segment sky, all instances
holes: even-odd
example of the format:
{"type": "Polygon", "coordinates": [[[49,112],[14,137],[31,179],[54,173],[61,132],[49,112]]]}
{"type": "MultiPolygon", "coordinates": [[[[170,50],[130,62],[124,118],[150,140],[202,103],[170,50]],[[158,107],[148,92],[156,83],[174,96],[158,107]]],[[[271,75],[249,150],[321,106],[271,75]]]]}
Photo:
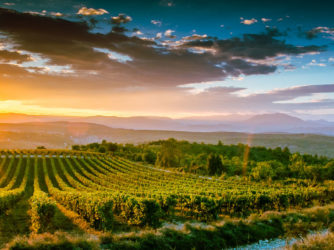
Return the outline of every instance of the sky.
{"type": "Polygon", "coordinates": [[[240,114],[284,113],[307,119],[324,119],[334,121],[334,28],[333,1],[304,1],[294,0],[284,1],[222,0],[218,1],[204,0],[101,1],[53,0],[34,1],[24,0],[0,0],[0,113],[10,112],[32,114],[67,115],[89,116],[95,115],[132,116],[164,116],[175,118],[183,117],[240,114]]]}

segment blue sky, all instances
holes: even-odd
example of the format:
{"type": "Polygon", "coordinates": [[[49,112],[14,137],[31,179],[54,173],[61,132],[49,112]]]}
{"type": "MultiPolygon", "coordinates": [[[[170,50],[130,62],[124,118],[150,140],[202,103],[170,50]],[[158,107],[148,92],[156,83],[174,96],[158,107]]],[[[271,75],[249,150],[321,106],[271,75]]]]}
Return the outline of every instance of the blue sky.
{"type": "Polygon", "coordinates": [[[0,89],[0,111],[4,112],[10,102],[13,112],[20,111],[28,113],[90,115],[95,114],[128,116],[141,115],[178,117],[243,113],[247,114],[281,112],[309,119],[334,119],[334,31],[332,10],[334,3],[330,1],[201,1],[171,0],[143,1],[50,1],[8,0],[0,2],[0,35],[0,89]]]}

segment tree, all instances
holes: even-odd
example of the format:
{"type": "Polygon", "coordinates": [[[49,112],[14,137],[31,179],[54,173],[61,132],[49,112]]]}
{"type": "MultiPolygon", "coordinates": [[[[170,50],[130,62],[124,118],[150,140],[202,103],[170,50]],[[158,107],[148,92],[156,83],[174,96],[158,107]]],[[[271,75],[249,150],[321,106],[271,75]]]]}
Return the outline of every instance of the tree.
{"type": "Polygon", "coordinates": [[[306,164],[302,156],[298,153],[295,153],[291,155],[289,160],[290,162],[290,163],[289,167],[292,172],[293,176],[297,178],[304,178],[305,176],[305,170],[306,164]]]}
{"type": "Polygon", "coordinates": [[[334,161],[331,161],[327,163],[325,167],[326,173],[326,179],[334,180],[334,161]]]}
{"type": "Polygon", "coordinates": [[[117,151],[118,147],[117,143],[108,143],[107,146],[107,151],[112,152],[113,152],[117,151]]]}
{"type": "Polygon", "coordinates": [[[221,175],[223,171],[223,166],[222,161],[220,156],[215,154],[210,154],[208,157],[207,162],[207,167],[209,176],[210,175],[221,175]]]}
{"type": "Polygon", "coordinates": [[[275,173],[271,166],[269,162],[258,162],[256,166],[256,167],[253,168],[251,172],[251,176],[256,180],[262,180],[271,179],[275,177],[275,173]]]}
{"type": "Polygon", "coordinates": [[[150,164],[154,164],[156,161],[157,157],[155,153],[151,150],[146,150],[143,154],[142,158],[143,160],[144,161],[150,164]]]}
{"type": "Polygon", "coordinates": [[[157,157],[156,164],[161,167],[168,167],[166,168],[174,167],[178,167],[179,165],[179,158],[180,152],[177,146],[177,141],[174,139],[172,138],[162,142],[160,153],[158,153],[157,157]]]}
{"type": "Polygon", "coordinates": [[[80,146],[78,145],[72,145],[72,150],[80,151],[78,150],[80,150],[80,146]]]}
{"type": "Polygon", "coordinates": [[[106,152],[106,148],[104,146],[100,146],[98,150],[99,153],[105,153],[106,152]]]}

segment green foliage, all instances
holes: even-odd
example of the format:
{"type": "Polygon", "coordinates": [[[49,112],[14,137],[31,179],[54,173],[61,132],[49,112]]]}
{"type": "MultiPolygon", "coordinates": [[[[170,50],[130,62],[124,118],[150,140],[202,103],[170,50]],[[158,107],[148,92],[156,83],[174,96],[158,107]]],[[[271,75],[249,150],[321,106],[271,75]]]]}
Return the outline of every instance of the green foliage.
{"type": "Polygon", "coordinates": [[[244,144],[230,145],[225,145],[221,140],[216,144],[192,143],[185,141],[178,141],[172,138],[167,140],[162,140],[144,144],[137,145],[129,144],[124,145],[120,144],[109,143],[105,141],[101,144],[95,143],[78,146],[74,145],[74,149],[110,153],[136,161],[140,161],[151,164],[163,168],[176,168],[181,171],[194,173],[202,175],[224,175],[224,177],[235,176],[248,176],[258,180],[265,180],[269,179],[278,180],[282,180],[286,178],[291,178],[312,179],[318,181],[322,181],[330,179],[334,179],[334,168],[329,165],[325,167],[330,161],[328,158],[296,153],[292,154],[288,148],[280,148],[250,147],[244,144]],[[112,149],[107,146],[112,144],[112,149]],[[270,164],[271,171],[268,166],[270,164]]]}
{"type": "Polygon", "coordinates": [[[259,162],[251,171],[251,176],[256,180],[260,180],[273,179],[275,176],[275,172],[270,163],[268,162],[259,162]]]}
{"type": "Polygon", "coordinates": [[[106,196],[102,196],[97,193],[96,194],[92,194],[81,192],[64,192],[53,190],[51,192],[54,198],[59,202],[64,205],[71,210],[75,211],[89,222],[94,228],[101,229],[111,229],[113,225],[113,201],[111,197],[106,196]]]}
{"type": "Polygon", "coordinates": [[[162,167],[169,168],[178,167],[179,165],[179,158],[180,160],[179,153],[180,153],[177,147],[175,147],[175,142],[177,142],[173,139],[171,139],[164,141],[161,145],[161,149],[158,155],[157,156],[156,165],[162,167]]]}
{"type": "Polygon", "coordinates": [[[221,175],[224,170],[225,173],[227,169],[225,168],[224,167],[220,156],[219,155],[211,154],[208,157],[207,164],[208,174],[211,175],[221,175]]]}
{"type": "Polygon", "coordinates": [[[31,210],[31,224],[32,231],[36,232],[37,233],[41,233],[47,231],[48,227],[52,221],[53,218],[55,214],[56,209],[56,205],[54,201],[49,198],[47,194],[41,191],[35,191],[34,194],[30,200],[31,210]]]}

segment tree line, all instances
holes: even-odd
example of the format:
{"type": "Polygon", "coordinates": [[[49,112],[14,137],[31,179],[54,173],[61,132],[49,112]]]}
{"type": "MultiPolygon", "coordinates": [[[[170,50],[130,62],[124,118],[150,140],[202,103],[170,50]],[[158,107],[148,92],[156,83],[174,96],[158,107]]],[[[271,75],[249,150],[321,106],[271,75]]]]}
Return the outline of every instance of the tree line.
{"type": "Polygon", "coordinates": [[[226,177],[239,176],[246,176],[255,180],[280,180],[288,178],[307,179],[311,179],[317,181],[334,180],[334,160],[323,156],[295,153],[291,153],[287,147],[283,148],[278,147],[273,149],[260,146],[251,147],[245,144],[229,145],[225,145],[220,141],[216,144],[208,144],[184,141],[179,141],[172,138],[167,140],[161,140],[137,145],[131,144],[120,144],[109,142],[104,140],[100,143],[93,143],[85,145],[72,145],[73,150],[96,152],[111,154],[127,158],[131,160],[137,161],[153,165],[160,168],[172,168],[184,172],[188,172],[202,175],[226,177]]]}

